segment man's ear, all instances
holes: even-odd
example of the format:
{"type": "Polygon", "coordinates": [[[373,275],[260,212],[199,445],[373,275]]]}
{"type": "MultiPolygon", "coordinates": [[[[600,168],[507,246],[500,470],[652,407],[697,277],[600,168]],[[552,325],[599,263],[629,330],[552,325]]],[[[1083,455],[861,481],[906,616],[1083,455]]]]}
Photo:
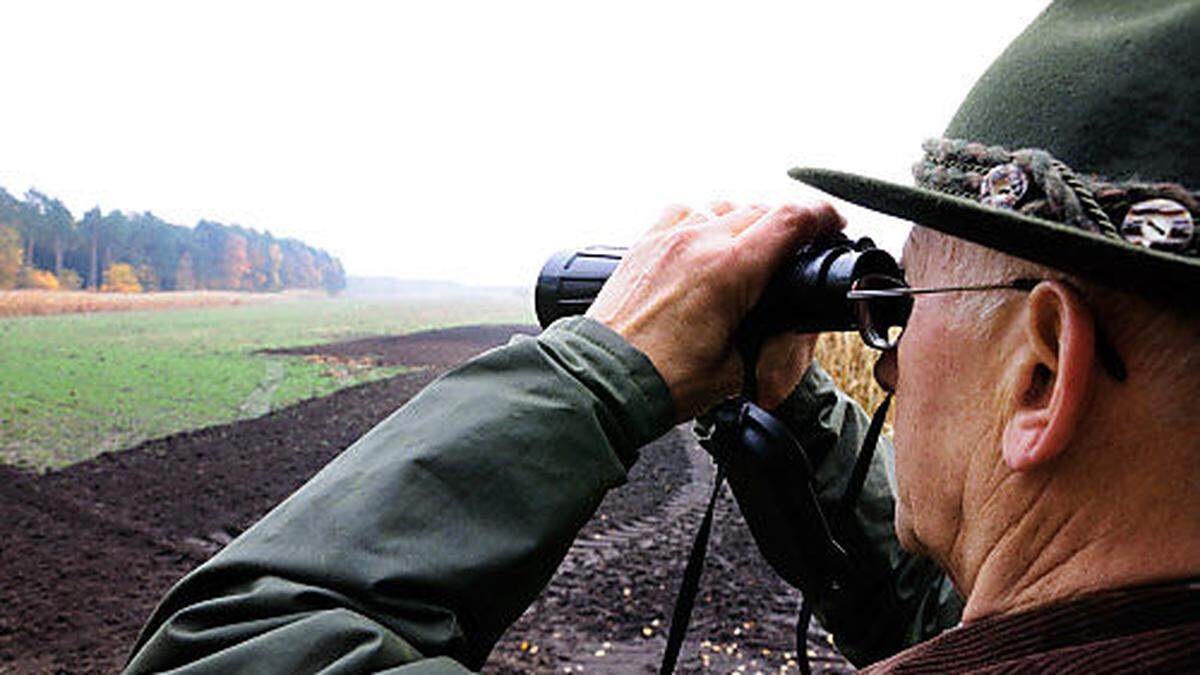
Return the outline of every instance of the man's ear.
{"type": "Polygon", "coordinates": [[[1053,458],[1068,446],[1081,423],[1089,398],[1095,354],[1094,321],[1090,310],[1074,290],[1061,282],[1049,281],[1040,284],[1029,293],[1025,310],[1019,320],[1024,322],[1016,355],[1010,417],[1002,436],[1002,453],[1007,466],[1016,471],[1029,470],[1053,458]]]}

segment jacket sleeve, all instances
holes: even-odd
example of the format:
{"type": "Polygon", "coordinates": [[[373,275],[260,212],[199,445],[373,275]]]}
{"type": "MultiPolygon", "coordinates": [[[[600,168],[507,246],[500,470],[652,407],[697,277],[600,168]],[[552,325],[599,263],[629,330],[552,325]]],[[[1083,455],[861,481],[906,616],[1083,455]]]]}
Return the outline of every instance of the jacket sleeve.
{"type": "MultiPolygon", "coordinates": [[[[855,511],[830,523],[835,537],[846,547],[856,565],[852,581],[838,589],[809,589],[809,599],[819,620],[833,635],[838,648],[856,665],[871,664],[958,624],[963,604],[947,577],[932,560],[902,551],[894,532],[894,452],[888,437],[882,435],[855,511]]],[[[834,513],[871,421],[859,405],[835,386],[834,381],[815,363],[797,388],[775,412],[791,430],[814,464],[816,494],[827,514],[834,513]]]]}
{"type": "Polygon", "coordinates": [[[213,558],[186,576],[170,591],[142,631],[126,672],[137,673],[179,669],[185,672],[350,672],[453,673],[480,668],[500,635],[540,593],[606,492],[623,482],[639,448],[671,428],[675,414],[668,390],[648,359],[607,328],[587,318],[561,320],[536,338],[522,337],[477,358],[436,381],[338,457],[309,482],[213,558]]]}

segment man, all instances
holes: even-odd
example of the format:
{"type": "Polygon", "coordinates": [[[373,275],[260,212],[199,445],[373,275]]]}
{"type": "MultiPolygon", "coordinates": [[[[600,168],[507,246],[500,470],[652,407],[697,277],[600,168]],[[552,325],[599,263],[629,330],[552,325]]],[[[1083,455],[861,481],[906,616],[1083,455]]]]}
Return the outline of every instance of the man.
{"type": "MultiPolygon", "coordinates": [[[[864,594],[814,596],[818,612],[859,661],[878,659],[954,623],[958,609],[945,583],[918,554],[938,562],[963,598],[961,625],[880,663],[879,671],[1196,671],[1200,666],[1200,418],[1199,318],[1200,244],[1192,221],[1200,214],[1200,121],[1191,108],[1200,97],[1200,3],[1196,2],[1067,0],[1049,8],[982,78],[941,140],[927,144],[915,189],[830,171],[803,169],[792,175],[833,193],[917,222],[904,256],[909,284],[931,292],[916,294],[898,285],[878,297],[916,297],[902,341],[879,362],[878,378],[896,393],[896,536],[881,532],[874,507],[840,529],[878,563],[859,586],[878,589],[884,612],[862,612],[864,594]]],[[[829,206],[721,207],[707,213],[672,208],[629,254],[585,318],[563,320],[541,334],[486,354],[435,383],[344,453],[302,489],[170,592],[141,635],[128,672],[186,669],[193,672],[457,672],[482,666],[495,640],[536,596],[607,489],[620,483],[640,446],[738,390],[741,370],[731,336],[774,270],[797,245],[841,226],[829,206]]],[[[777,338],[758,365],[762,403],[779,408],[802,440],[819,446],[821,495],[832,494],[856,451],[863,418],[810,362],[812,339],[777,338]]],[[[880,461],[867,503],[891,507],[880,461]]]]}

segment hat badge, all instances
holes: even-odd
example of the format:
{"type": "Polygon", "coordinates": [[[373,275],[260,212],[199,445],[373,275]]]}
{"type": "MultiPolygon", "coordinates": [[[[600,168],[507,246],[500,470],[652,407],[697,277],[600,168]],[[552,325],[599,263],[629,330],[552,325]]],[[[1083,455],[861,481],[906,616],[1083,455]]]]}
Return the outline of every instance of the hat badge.
{"type": "Polygon", "coordinates": [[[980,185],[980,201],[985,205],[995,207],[1012,209],[1017,205],[1028,190],[1028,179],[1024,171],[1014,163],[1006,163],[991,168],[984,177],[980,185]]]}
{"type": "Polygon", "coordinates": [[[1194,221],[1190,212],[1182,205],[1170,199],[1158,198],[1143,201],[1135,204],[1128,210],[1120,229],[1120,234],[1128,242],[1149,248],[1168,251],[1183,251],[1189,246],[1194,236],[1194,221]]]}

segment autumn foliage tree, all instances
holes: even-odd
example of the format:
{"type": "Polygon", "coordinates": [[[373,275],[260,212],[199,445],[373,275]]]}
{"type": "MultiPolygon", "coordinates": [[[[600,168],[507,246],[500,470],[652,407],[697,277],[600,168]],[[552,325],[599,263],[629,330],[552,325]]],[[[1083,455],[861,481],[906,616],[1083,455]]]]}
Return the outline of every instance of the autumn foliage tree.
{"type": "Polygon", "coordinates": [[[220,258],[222,270],[221,279],[223,288],[234,290],[244,289],[253,290],[252,270],[248,253],[246,238],[236,233],[226,233],[224,237],[223,250],[220,258]]]}
{"type": "Polygon", "coordinates": [[[82,278],[80,274],[71,268],[64,268],[61,273],[56,275],[58,286],[61,290],[78,290],[82,288],[82,278]]]}
{"type": "Polygon", "coordinates": [[[22,267],[32,270],[53,270],[52,277],[95,290],[110,285],[107,274],[117,265],[128,265],[142,289],[277,291],[292,288],[324,289],[333,293],[345,287],[345,275],[339,259],[294,239],[279,239],[268,232],[203,220],[192,229],[168,223],[149,212],[131,213],[92,208],[77,222],[61,201],[32,189],[20,200],[0,187],[0,267],[0,288],[17,283],[16,276],[22,267]],[[18,262],[14,270],[8,258],[15,244],[18,262]]]}
{"type": "Polygon", "coordinates": [[[64,257],[68,247],[74,245],[77,232],[76,224],[70,212],[61,201],[31,189],[26,194],[26,203],[31,213],[30,217],[38,229],[43,243],[49,245],[53,256],[53,272],[57,276],[62,273],[64,266],[64,257]]]}
{"type": "Polygon", "coordinates": [[[267,250],[267,290],[278,290],[283,288],[282,273],[283,254],[279,243],[273,241],[269,243],[267,250]]]}
{"type": "Polygon", "coordinates": [[[15,228],[0,224],[0,290],[12,289],[16,286],[18,277],[22,264],[22,251],[20,235],[15,228]]]}
{"type": "Polygon", "coordinates": [[[155,267],[148,264],[140,264],[134,270],[137,279],[143,291],[155,291],[160,290],[160,285],[155,267]]]}
{"type": "Polygon", "coordinates": [[[185,250],[181,255],[177,263],[175,270],[174,290],[189,291],[197,289],[195,272],[192,263],[190,254],[185,250]]]}
{"type": "Polygon", "coordinates": [[[29,267],[22,267],[18,275],[17,284],[19,288],[37,290],[55,291],[60,289],[60,285],[57,278],[52,272],[29,267]]]}
{"type": "Polygon", "coordinates": [[[108,267],[104,273],[104,283],[100,289],[107,292],[126,293],[139,293],[143,290],[133,266],[126,263],[117,263],[108,267]]]}

